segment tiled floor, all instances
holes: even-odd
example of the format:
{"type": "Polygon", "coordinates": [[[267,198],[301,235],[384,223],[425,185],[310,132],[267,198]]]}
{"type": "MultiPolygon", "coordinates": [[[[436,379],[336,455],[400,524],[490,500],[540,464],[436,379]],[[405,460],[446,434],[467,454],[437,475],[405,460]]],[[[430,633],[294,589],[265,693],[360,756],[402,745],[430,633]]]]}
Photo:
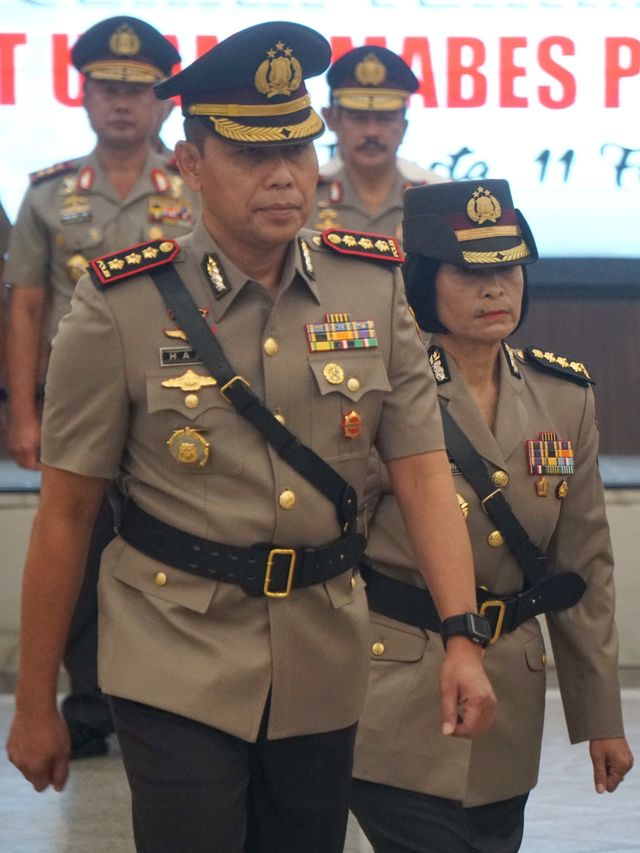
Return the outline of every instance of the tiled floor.
{"type": "MultiPolygon", "coordinates": [[[[529,802],[525,840],[521,853],[640,853],[640,689],[628,689],[623,693],[628,737],[638,759],[638,766],[616,794],[597,796],[593,791],[586,745],[568,746],[557,691],[550,690],[541,781],[529,802]]],[[[3,753],[0,759],[0,852],[5,853],[132,853],[133,848],[129,826],[128,791],[118,755],[115,748],[109,757],[76,763],[66,790],[62,795],[51,792],[37,794],[20,778],[3,753]]],[[[371,849],[354,825],[350,825],[345,853],[371,853],[371,849]]],[[[4,743],[12,709],[12,697],[2,696],[0,700],[0,741],[4,743]]]]}

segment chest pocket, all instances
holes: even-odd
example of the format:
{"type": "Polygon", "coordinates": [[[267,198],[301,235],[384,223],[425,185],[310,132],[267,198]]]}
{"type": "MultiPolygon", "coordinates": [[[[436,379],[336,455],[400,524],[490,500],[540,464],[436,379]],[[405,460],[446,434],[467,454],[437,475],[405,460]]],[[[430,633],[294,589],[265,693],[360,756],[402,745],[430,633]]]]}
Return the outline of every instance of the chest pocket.
{"type": "MultiPolygon", "coordinates": [[[[216,386],[206,386],[198,388],[165,387],[162,382],[175,380],[184,375],[187,368],[162,368],[148,372],[145,377],[146,389],[146,411],[154,420],[154,433],[167,444],[167,460],[171,456],[186,474],[206,475],[213,474],[238,475],[243,471],[249,448],[247,431],[253,428],[240,417],[232,406],[222,398],[216,386]]],[[[208,376],[203,366],[197,365],[191,368],[199,377],[208,376]]]]}
{"type": "Polygon", "coordinates": [[[376,432],[385,393],[392,390],[382,356],[377,350],[360,350],[356,352],[335,352],[312,355],[308,360],[314,379],[313,385],[311,434],[314,449],[328,461],[367,455],[376,432]]]}
{"type": "Polygon", "coordinates": [[[79,223],[61,224],[59,228],[61,248],[66,252],[80,252],[90,259],[101,253],[96,249],[103,244],[104,238],[104,233],[102,227],[90,221],[83,223],[79,223]]]}

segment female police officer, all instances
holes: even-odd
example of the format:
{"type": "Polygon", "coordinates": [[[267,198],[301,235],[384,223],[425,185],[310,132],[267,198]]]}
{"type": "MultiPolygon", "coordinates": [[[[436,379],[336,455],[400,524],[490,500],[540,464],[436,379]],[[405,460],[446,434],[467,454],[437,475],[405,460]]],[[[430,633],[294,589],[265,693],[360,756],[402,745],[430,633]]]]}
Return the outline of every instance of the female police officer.
{"type": "Polygon", "coordinates": [[[405,201],[405,278],[409,300],[420,327],[428,333],[426,349],[438,389],[448,453],[461,508],[466,517],[474,555],[480,610],[491,620],[493,635],[484,662],[498,700],[496,721],[489,733],[476,742],[440,736],[436,698],[437,668],[443,652],[437,616],[419,578],[396,505],[383,477],[377,480],[379,501],[369,528],[367,583],[372,616],[372,671],[366,709],[359,726],[352,808],[378,853],[467,853],[516,851],[520,846],[526,798],[537,779],[545,697],[545,648],[536,615],[546,612],[572,742],[589,740],[597,791],[614,790],[633,762],[623,733],[617,675],[611,547],[597,462],[597,432],[589,375],[583,364],[535,349],[513,350],[503,341],[520,325],[527,303],[525,266],[538,256],[527,222],[513,206],[507,182],[489,179],[480,186],[475,182],[448,183],[407,190],[405,201]]]}

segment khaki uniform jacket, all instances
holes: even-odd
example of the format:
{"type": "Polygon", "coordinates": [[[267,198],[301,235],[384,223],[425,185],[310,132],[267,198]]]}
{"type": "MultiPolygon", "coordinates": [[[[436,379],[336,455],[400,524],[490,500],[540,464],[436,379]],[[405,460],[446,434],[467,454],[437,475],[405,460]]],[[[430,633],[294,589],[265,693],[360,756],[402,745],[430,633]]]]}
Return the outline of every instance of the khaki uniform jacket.
{"type": "Polygon", "coordinates": [[[373,216],[366,209],[349,179],[344,166],[339,171],[324,178],[321,173],[316,194],[316,207],[308,221],[308,226],[322,231],[328,228],[336,228],[383,235],[390,235],[402,242],[403,194],[405,188],[423,183],[442,182],[444,179],[434,173],[429,173],[430,178],[418,182],[407,180],[398,170],[394,184],[387,198],[377,213],[373,216]]]}
{"type": "MultiPolygon", "coordinates": [[[[518,376],[514,374],[502,352],[495,435],[489,430],[451,356],[447,357],[451,380],[438,385],[439,397],[486,462],[490,473],[500,469],[510,476],[503,493],[534,543],[548,553],[555,568],[579,572],[589,586],[577,606],[547,617],[571,742],[623,735],[617,670],[617,637],[613,619],[614,601],[612,552],[597,461],[597,433],[592,390],[517,360],[518,376]],[[561,475],[546,475],[550,485],[547,497],[537,497],[535,485],[538,475],[529,474],[524,443],[545,431],[574,442],[575,473],[564,477],[569,491],[563,500],[556,495],[561,475]]],[[[374,655],[366,708],[359,725],[354,774],[357,778],[462,801],[468,807],[506,799],[530,790],[537,782],[545,698],[545,650],[538,619],[531,619],[487,648],[484,663],[498,700],[496,720],[487,735],[473,741],[442,736],[437,675],[444,651],[439,636],[371,613],[371,643],[383,644],[384,652],[374,655]]],[[[469,504],[468,524],[478,584],[503,595],[520,590],[524,578],[507,544],[492,548],[487,539],[495,526],[481,508],[478,497],[459,472],[453,476],[457,491],[469,504]]],[[[383,493],[369,528],[368,554],[376,569],[421,586],[394,497],[382,477],[383,493]]],[[[432,341],[446,347],[445,338],[432,341]]]]}
{"type": "MultiPolygon", "coordinates": [[[[185,373],[185,365],[161,367],[164,348],[189,345],[166,335],[176,329],[151,279],[141,274],[98,291],[87,276],[82,278],[54,343],[46,390],[42,458],[46,464],[81,474],[119,480],[123,491],[155,518],[198,536],[239,547],[271,542],[282,547],[321,546],[340,535],[333,505],[279,457],[213,386],[195,393],[161,384],[185,373]],[[206,465],[181,464],[166,443],[188,427],[211,445],[206,465]]],[[[103,691],[175,712],[250,741],[255,740],[269,691],[271,695],[268,737],[277,738],[328,731],[354,724],[362,709],[369,667],[368,616],[363,584],[353,567],[326,583],[293,591],[287,599],[250,598],[237,586],[193,576],[147,558],[117,537],[106,549],[101,566],[99,675],[103,691]],[[166,583],[158,585],[158,571],[164,572],[166,583]]],[[[272,411],[362,495],[372,443],[384,460],[443,448],[434,384],[406,305],[401,279],[394,266],[349,258],[316,246],[309,231],[303,245],[291,243],[277,301],[233,266],[200,223],[182,243],[174,265],[200,308],[205,309],[228,359],[272,411]],[[329,352],[310,352],[304,325],[323,322],[326,313],[346,313],[353,320],[373,320],[378,346],[329,352]],[[362,418],[361,434],[352,440],[343,434],[342,417],[355,409],[362,418]],[[215,277],[218,296],[204,270],[214,254],[227,291],[215,277]]],[[[200,364],[189,367],[204,377],[208,371],[200,364]]]]}
{"type": "Polygon", "coordinates": [[[151,151],[139,179],[125,200],[119,197],[105,175],[95,154],[53,167],[35,175],[22,203],[11,236],[6,278],[14,287],[36,287],[50,289],[49,340],[53,337],[62,316],[68,312],[72,292],[88,261],[110,251],[163,236],[176,238],[189,232],[193,228],[200,201],[185,185],[175,171],[168,167],[168,158],[151,151]]]}

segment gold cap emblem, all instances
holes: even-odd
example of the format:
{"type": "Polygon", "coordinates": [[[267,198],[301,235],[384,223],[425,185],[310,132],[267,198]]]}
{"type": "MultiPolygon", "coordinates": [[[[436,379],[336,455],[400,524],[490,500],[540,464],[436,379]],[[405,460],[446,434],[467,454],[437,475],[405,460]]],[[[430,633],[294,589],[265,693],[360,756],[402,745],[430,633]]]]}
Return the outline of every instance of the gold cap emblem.
{"type": "Polygon", "coordinates": [[[491,194],[489,190],[479,186],[473,193],[467,204],[467,214],[471,220],[479,225],[483,224],[487,221],[496,222],[500,219],[502,212],[499,201],[491,194]]]}
{"type": "Polygon", "coordinates": [[[139,53],[140,49],[140,41],[138,37],[131,27],[127,24],[122,24],[111,36],[109,40],[109,48],[112,53],[117,56],[131,56],[139,53]]]}
{"type": "Polygon", "coordinates": [[[271,49],[267,53],[268,58],[261,63],[256,72],[255,79],[255,85],[258,92],[266,94],[268,98],[278,95],[290,95],[300,87],[303,75],[300,63],[292,54],[292,48],[286,47],[281,40],[271,49]]]}
{"type": "Polygon", "coordinates": [[[365,85],[378,86],[386,80],[387,72],[384,65],[374,53],[369,53],[364,59],[357,63],[354,74],[356,79],[360,84],[365,85]]]}

